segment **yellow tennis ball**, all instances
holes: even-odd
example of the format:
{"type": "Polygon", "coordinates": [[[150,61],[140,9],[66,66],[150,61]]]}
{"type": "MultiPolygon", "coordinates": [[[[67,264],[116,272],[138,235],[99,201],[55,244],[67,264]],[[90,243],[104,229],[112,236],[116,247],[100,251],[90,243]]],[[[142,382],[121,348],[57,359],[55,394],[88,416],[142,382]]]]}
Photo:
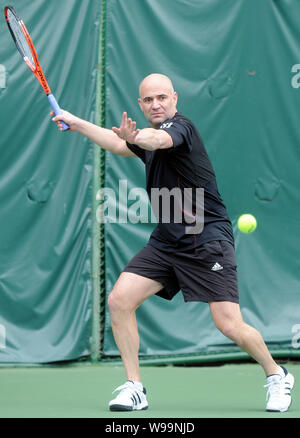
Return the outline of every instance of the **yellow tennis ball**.
{"type": "Polygon", "coordinates": [[[253,215],[249,214],[244,214],[240,216],[238,220],[238,229],[244,233],[249,233],[253,232],[256,228],[257,227],[257,223],[256,219],[253,215]]]}

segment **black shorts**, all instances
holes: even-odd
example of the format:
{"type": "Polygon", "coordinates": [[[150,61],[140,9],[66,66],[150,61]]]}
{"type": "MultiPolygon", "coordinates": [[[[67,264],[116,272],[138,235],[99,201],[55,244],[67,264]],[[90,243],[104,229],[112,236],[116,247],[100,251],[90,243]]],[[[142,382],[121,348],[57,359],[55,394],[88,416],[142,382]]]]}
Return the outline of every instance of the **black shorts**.
{"type": "Polygon", "coordinates": [[[123,272],[131,272],[152,279],[161,283],[163,287],[156,295],[166,299],[170,300],[181,290],[185,301],[200,301],[204,302],[227,301],[238,303],[239,301],[236,260],[234,247],[229,241],[211,241],[192,251],[186,252],[176,251],[171,253],[163,251],[148,244],[138,253],[131,260],[124,269],[123,272]]]}

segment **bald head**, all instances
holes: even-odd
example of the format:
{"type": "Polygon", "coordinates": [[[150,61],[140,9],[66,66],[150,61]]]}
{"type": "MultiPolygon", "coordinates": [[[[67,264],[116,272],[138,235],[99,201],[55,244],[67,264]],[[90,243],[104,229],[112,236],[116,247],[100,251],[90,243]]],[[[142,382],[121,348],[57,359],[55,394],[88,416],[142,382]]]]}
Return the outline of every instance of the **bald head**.
{"type": "Polygon", "coordinates": [[[157,127],[166,120],[167,120],[173,117],[177,111],[176,107],[177,103],[177,94],[174,90],[172,82],[168,76],[155,73],[156,74],[151,74],[144,78],[140,84],[139,91],[140,96],[138,100],[140,106],[146,118],[152,127],[157,127]]]}
{"type": "Polygon", "coordinates": [[[147,89],[148,87],[157,86],[163,86],[167,88],[170,92],[174,92],[174,88],[171,80],[168,76],[161,74],[154,73],[149,75],[144,78],[140,84],[139,91],[140,96],[141,98],[145,88],[147,89]]]}

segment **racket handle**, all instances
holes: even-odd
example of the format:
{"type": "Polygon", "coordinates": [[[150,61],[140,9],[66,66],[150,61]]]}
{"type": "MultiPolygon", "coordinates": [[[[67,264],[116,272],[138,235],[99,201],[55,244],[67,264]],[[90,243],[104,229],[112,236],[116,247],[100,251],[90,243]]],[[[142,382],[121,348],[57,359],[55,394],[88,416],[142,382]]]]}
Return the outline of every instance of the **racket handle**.
{"type": "MultiPolygon", "coordinates": [[[[48,95],[47,95],[49,102],[51,106],[54,111],[55,115],[61,115],[62,113],[62,112],[55,98],[52,93],[48,95]]],[[[65,131],[69,129],[70,128],[68,124],[67,124],[61,120],[60,123],[61,121],[62,126],[62,130],[65,131]]]]}

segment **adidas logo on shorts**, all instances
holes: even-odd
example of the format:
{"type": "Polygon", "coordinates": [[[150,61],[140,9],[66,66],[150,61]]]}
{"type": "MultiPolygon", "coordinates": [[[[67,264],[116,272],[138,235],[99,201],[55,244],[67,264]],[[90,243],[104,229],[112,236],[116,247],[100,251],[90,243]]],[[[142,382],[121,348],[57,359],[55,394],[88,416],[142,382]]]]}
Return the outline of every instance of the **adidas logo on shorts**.
{"type": "Polygon", "coordinates": [[[217,261],[212,268],[211,269],[211,270],[216,271],[222,270],[223,269],[223,265],[222,267],[217,261]]]}

